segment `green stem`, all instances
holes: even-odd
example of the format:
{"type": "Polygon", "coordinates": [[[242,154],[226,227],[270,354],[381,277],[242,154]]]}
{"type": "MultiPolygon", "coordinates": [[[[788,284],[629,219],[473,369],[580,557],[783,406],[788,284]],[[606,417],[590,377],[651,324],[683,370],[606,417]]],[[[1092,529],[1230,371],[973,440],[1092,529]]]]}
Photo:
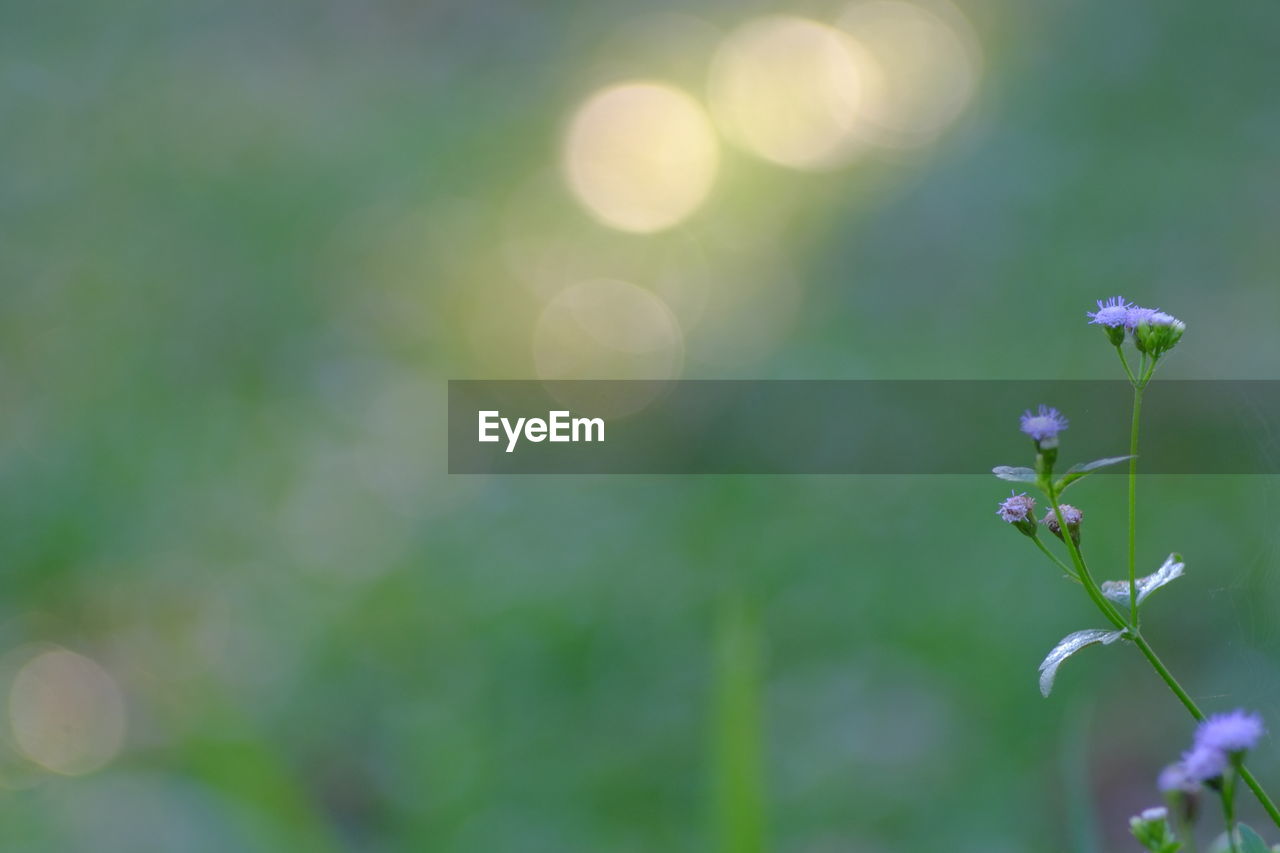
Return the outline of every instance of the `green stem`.
{"type": "Polygon", "coordinates": [[[1175,678],[1142,635],[1135,632],[1130,638],[1169,688],[1198,722],[1205,720],[1205,715],[1195,702],[1175,678]]]}
{"type": "Polygon", "coordinates": [[[1049,550],[1044,543],[1040,540],[1038,536],[1032,536],[1031,539],[1042,552],[1071,578],[1079,583],[1079,578],[1075,571],[1049,550]]]}
{"type": "Polygon", "coordinates": [[[1229,848],[1232,853],[1238,853],[1238,848],[1235,830],[1235,819],[1234,796],[1235,774],[1229,769],[1224,775],[1221,794],[1229,848]]]}
{"type": "Polygon", "coordinates": [[[1116,345],[1115,349],[1121,362],[1125,372],[1131,384],[1136,386],[1137,382],[1128,362],[1123,350],[1122,345],[1116,345]]]}
{"type": "Polygon", "coordinates": [[[1137,457],[1139,441],[1140,421],[1144,386],[1135,384],[1131,427],[1128,487],[1128,572],[1130,607],[1130,622],[1136,629],[1139,625],[1139,610],[1136,583],[1136,515],[1137,457]]]}
{"type": "Polygon", "coordinates": [[[1118,629],[1125,630],[1130,627],[1111,603],[1101,592],[1096,582],[1092,577],[1067,526],[1051,478],[1046,478],[1042,485],[1050,501],[1064,541],[1077,571],[1078,578],[1091,599],[1107,619],[1118,629]]]}
{"type": "Polygon", "coordinates": [[[1249,769],[1241,763],[1237,769],[1240,776],[1256,797],[1268,815],[1276,825],[1280,828],[1280,810],[1265,791],[1249,769]]]}

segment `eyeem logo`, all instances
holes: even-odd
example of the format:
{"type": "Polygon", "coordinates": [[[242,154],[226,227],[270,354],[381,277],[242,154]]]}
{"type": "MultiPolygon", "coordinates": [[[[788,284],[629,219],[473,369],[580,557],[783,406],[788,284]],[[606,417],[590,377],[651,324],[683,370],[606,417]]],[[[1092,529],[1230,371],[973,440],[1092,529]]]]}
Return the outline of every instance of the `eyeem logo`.
{"type": "Polygon", "coordinates": [[[604,442],[604,420],[600,418],[573,418],[568,410],[550,411],[547,418],[518,418],[513,422],[507,418],[502,418],[498,410],[483,410],[478,412],[478,441],[484,443],[500,442],[499,427],[505,434],[508,443],[504,452],[511,453],[521,438],[535,443],[547,440],[554,442],[604,442]]]}

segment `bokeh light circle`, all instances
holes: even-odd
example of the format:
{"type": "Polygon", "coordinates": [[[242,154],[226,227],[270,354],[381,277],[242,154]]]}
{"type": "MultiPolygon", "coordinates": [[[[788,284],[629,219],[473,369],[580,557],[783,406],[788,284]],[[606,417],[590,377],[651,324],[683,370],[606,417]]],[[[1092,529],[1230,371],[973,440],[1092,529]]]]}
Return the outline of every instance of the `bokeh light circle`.
{"type": "Polygon", "coordinates": [[[926,5],[896,0],[869,0],[847,6],[837,25],[863,47],[877,69],[875,88],[860,106],[861,132],[870,141],[886,147],[911,147],[929,143],[961,114],[975,94],[982,62],[976,39],[961,13],[940,1],[926,5]]]}
{"type": "Polygon", "coordinates": [[[90,659],[63,649],[41,651],[24,664],[14,677],[9,694],[9,717],[15,743],[26,757],[50,771],[67,775],[84,775],[105,766],[118,752],[122,743],[126,722],[123,696],[113,678],[101,667],[90,659]]]}
{"type": "Polygon", "coordinates": [[[778,164],[799,169],[823,169],[842,164],[857,150],[858,109],[870,73],[859,45],[844,32],[812,20],[788,16],[768,16],[749,21],[725,37],[713,60],[709,80],[710,107],[718,124],[730,139],[755,155],[778,164]]]}
{"type": "Polygon", "coordinates": [[[649,233],[672,227],[693,213],[707,198],[717,172],[719,153],[712,126],[699,104],[687,94],[671,86],[638,82],[615,85],[596,93],[580,106],[571,120],[564,146],[563,161],[566,177],[575,196],[600,222],[628,232],[649,233]]]}
{"type": "MultiPolygon", "coordinates": [[[[542,311],[533,334],[533,358],[538,377],[545,380],[603,379],[616,380],[660,380],[654,383],[639,383],[626,390],[617,384],[620,394],[615,400],[589,399],[598,414],[622,415],[641,409],[662,391],[661,382],[678,377],[684,365],[684,332],[669,307],[653,293],[625,281],[601,279],[569,285],[554,297],[542,311]]],[[[576,402],[552,389],[566,404],[576,402]]]]}

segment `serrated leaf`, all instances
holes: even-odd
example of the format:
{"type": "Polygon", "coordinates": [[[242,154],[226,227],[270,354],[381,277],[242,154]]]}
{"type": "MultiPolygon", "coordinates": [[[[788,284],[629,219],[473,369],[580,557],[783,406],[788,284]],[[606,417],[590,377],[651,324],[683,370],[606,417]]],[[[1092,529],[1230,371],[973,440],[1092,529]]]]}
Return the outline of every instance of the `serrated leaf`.
{"type": "Polygon", "coordinates": [[[1043,696],[1048,697],[1052,689],[1058,669],[1065,660],[1080,650],[1092,644],[1110,644],[1123,636],[1123,630],[1085,629],[1066,636],[1053,648],[1040,665],[1040,690],[1043,696]]]}
{"type": "Polygon", "coordinates": [[[1056,487],[1059,492],[1078,480],[1102,468],[1136,458],[1132,455],[1102,458],[1091,462],[1078,464],[1069,468],[1057,482],[1056,487]]]}
{"type": "Polygon", "coordinates": [[[1037,481],[1037,475],[1033,469],[1024,467],[998,466],[992,469],[992,473],[1000,479],[1013,482],[1033,483],[1037,481]]]}
{"type": "MultiPolygon", "coordinates": [[[[1136,580],[1137,592],[1137,599],[1139,606],[1153,592],[1183,575],[1185,567],[1180,554],[1171,554],[1157,571],[1136,580]]],[[[1103,595],[1110,600],[1127,605],[1130,600],[1129,581],[1105,581],[1100,586],[1103,595]]]]}

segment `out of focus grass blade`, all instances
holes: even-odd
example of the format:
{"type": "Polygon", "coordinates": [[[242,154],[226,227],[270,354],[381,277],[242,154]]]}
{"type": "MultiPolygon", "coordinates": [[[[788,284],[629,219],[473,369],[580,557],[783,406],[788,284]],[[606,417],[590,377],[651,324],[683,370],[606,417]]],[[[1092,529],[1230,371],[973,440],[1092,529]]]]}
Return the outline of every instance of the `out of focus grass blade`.
{"type": "Polygon", "coordinates": [[[715,649],[715,675],[714,755],[717,849],[723,853],[762,853],[766,848],[765,837],[766,831],[761,739],[761,707],[760,645],[757,624],[740,597],[731,595],[722,606],[717,623],[715,649]]]}

